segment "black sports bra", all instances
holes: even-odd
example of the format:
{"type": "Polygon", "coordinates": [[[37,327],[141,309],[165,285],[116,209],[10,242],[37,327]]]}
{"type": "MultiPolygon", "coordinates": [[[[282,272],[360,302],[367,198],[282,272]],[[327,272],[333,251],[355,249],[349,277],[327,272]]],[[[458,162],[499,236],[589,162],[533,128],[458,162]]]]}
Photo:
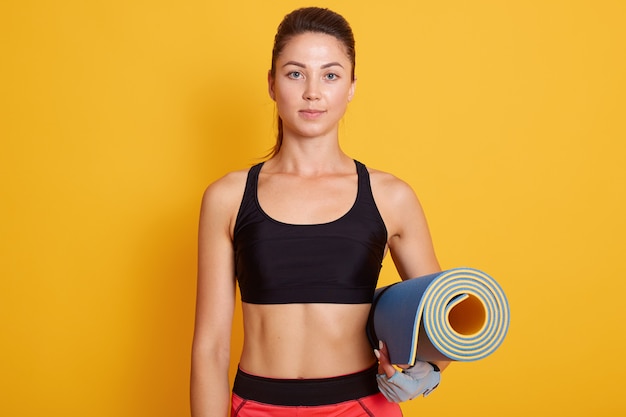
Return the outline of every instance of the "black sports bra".
{"type": "Polygon", "coordinates": [[[367,167],[355,160],[358,177],[358,189],[356,201],[348,212],[338,219],[327,223],[298,225],[282,223],[269,217],[260,207],[257,196],[258,177],[263,163],[253,166],[249,171],[246,186],[234,229],[234,245],[236,273],[240,288],[242,301],[254,304],[323,303],[353,304],[371,303],[378,279],[386,247],[387,231],[373,198],[367,167]]]}

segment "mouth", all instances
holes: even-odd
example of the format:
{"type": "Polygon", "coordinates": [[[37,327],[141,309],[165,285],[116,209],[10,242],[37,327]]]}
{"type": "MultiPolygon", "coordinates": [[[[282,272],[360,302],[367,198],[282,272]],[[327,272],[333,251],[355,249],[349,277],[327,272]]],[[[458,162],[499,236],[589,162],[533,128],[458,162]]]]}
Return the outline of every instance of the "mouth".
{"type": "Polygon", "coordinates": [[[326,112],[322,110],[307,109],[305,110],[300,110],[299,112],[302,117],[306,119],[314,119],[318,118],[326,112]]]}

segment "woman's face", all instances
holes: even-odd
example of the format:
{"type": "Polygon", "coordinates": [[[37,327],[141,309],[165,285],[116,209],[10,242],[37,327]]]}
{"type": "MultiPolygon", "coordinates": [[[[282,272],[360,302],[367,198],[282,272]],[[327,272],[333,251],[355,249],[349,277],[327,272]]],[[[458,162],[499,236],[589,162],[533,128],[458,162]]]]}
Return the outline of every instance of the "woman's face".
{"type": "Polygon", "coordinates": [[[352,65],[343,44],[333,36],[320,33],[307,33],[294,36],[286,45],[276,60],[274,77],[269,76],[269,94],[276,103],[278,112],[283,122],[283,129],[285,136],[309,137],[318,137],[336,133],[338,125],[354,93],[355,83],[351,78],[352,65]]]}

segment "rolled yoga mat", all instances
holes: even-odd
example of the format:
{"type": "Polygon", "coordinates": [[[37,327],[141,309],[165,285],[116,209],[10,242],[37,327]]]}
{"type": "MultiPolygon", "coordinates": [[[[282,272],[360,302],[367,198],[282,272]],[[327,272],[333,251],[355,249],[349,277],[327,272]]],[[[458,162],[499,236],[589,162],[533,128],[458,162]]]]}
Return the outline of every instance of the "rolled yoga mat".
{"type": "Polygon", "coordinates": [[[498,348],[507,334],[510,318],[509,305],[503,290],[493,278],[480,270],[462,267],[403,281],[376,290],[373,301],[367,331],[373,346],[377,347],[379,340],[385,341],[391,362],[398,365],[414,365],[416,361],[475,361],[486,357],[498,348]]]}

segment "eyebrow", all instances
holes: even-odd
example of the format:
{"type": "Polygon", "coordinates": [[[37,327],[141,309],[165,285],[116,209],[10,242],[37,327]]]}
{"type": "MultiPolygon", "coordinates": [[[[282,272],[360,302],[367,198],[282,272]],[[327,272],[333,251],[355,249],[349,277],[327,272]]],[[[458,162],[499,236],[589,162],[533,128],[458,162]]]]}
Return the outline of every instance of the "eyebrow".
{"type": "MultiPolygon", "coordinates": [[[[295,61],[289,61],[282,66],[285,67],[289,65],[293,65],[302,68],[306,68],[306,65],[302,63],[295,61]]],[[[320,68],[323,69],[329,68],[335,66],[344,67],[338,62],[331,62],[321,66],[320,68]]]]}

